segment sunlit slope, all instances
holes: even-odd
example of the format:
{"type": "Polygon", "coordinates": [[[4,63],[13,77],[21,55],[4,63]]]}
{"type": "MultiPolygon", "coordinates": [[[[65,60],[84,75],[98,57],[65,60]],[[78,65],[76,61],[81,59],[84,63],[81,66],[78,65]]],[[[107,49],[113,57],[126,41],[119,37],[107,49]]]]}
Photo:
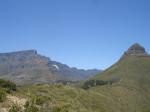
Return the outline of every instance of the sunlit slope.
{"type": "Polygon", "coordinates": [[[112,66],[102,73],[97,75],[90,80],[100,80],[108,82],[112,82],[111,84],[97,85],[93,86],[95,87],[90,87],[89,91],[95,92],[100,94],[106,98],[103,102],[103,103],[108,105],[109,110],[106,111],[110,112],[150,112],[150,56],[144,51],[140,52],[136,49],[143,49],[136,46],[134,44],[123,56],[117,63],[112,66]],[[135,52],[131,52],[132,49],[135,52]]]}
{"type": "Polygon", "coordinates": [[[94,79],[99,79],[108,81],[109,80],[113,81],[115,83],[113,84],[127,85],[125,86],[140,87],[149,88],[150,84],[150,57],[128,57],[126,58],[125,58],[121,60],[105,71],[101,74],[99,76],[99,74],[94,77],[94,79]]]}

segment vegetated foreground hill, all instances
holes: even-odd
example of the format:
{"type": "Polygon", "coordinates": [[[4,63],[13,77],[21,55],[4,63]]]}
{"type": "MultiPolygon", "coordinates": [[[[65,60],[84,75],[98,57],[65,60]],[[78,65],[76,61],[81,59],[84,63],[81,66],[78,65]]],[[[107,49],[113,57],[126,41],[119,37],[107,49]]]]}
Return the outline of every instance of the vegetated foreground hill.
{"type": "Polygon", "coordinates": [[[88,91],[90,91],[95,92],[101,96],[101,100],[103,99],[104,108],[109,112],[150,112],[150,57],[145,51],[145,49],[138,44],[135,44],[129,48],[127,52],[125,52],[125,53],[118,62],[109,68],[100,75],[98,75],[94,77],[90,80],[86,82],[85,81],[84,88],[89,89],[88,91]],[[99,83],[99,82],[103,82],[104,83],[99,83]]]}
{"type": "Polygon", "coordinates": [[[8,79],[17,83],[18,84],[44,83],[48,83],[58,81],[64,81],[64,80],[68,81],[73,81],[82,80],[89,77],[94,75],[100,72],[100,70],[94,69],[88,70],[84,70],[75,68],[71,68],[68,66],[55,61],[50,60],[48,57],[42,56],[39,54],[37,54],[37,51],[33,50],[25,50],[27,51],[23,51],[8,53],[0,53],[0,78],[3,78],[8,79]]]}
{"type": "Polygon", "coordinates": [[[7,94],[7,96],[3,102],[0,102],[0,112],[45,112],[106,112],[104,109],[103,104],[103,100],[99,94],[89,91],[89,92],[80,88],[78,88],[72,87],[68,85],[56,84],[39,84],[35,85],[27,85],[23,87],[17,88],[17,92],[9,94],[7,94]]]}

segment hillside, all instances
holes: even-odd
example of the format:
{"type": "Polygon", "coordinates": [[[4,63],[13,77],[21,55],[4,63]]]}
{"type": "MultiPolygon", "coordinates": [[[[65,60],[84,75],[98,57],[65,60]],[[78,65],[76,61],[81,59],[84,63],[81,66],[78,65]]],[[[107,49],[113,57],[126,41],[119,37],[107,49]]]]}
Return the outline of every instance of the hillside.
{"type": "Polygon", "coordinates": [[[73,81],[82,80],[87,78],[96,74],[101,71],[94,69],[88,70],[84,70],[75,68],[71,68],[68,66],[59,62],[53,61],[49,58],[38,54],[36,50],[24,50],[26,51],[22,51],[7,53],[0,53],[0,78],[3,78],[8,79],[19,84],[45,83],[56,82],[54,81],[60,80],[73,81]]]}
{"type": "Polygon", "coordinates": [[[84,84],[89,84],[89,91],[91,91],[96,92],[100,94],[104,97],[103,103],[108,106],[108,110],[106,109],[108,112],[149,112],[150,110],[150,88],[149,90],[150,84],[150,56],[146,53],[145,49],[138,44],[135,44],[129,48],[117,63],[112,66],[102,73],[98,75],[89,80],[93,80],[95,81],[100,80],[106,82],[112,82],[110,83],[106,83],[101,85],[101,87],[99,83],[92,85],[94,87],[90,87],[89,81],[88,81],[84,84]]]}

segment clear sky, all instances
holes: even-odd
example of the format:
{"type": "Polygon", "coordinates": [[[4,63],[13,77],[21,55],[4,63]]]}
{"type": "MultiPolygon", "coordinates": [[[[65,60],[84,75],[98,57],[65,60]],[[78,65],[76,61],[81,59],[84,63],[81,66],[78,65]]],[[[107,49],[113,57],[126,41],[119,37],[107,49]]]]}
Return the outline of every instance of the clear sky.
{"type": "Polygon", "coordinates": [[[125,50],[132,44],[136,42],[140,43],[146,48],[149,53],[150,49],[150,0],[0,0],[0,52],[6,52],[22,50],[31,49],[36,49],[39,53],[49,57],[53,60],[59,61],[74,67],[89,69],[90,68],[97,68],[104,69],[108,67],[118,60],[125,50]]]}

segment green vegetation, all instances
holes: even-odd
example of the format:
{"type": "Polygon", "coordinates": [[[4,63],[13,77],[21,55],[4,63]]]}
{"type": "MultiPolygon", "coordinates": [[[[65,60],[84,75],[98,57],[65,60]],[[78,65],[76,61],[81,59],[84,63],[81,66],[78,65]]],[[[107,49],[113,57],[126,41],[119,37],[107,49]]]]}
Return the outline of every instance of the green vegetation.
{"type": "MultiPolygon", "coordinates": [[[[29,98],[27,102],[26,103],[25,107],[30,109],[31,108],[35,108],[35,106],[38,110],[37,111],[44,112],[49,112],[47,111],[56,112],[93,112],[94,109],[95,111],[96,112],[102,112],[99,110],[104,110],[102,106],[101,105],[101,97],[98,95],[92,92],[89,92],[79,88],[72,87],[67,85],[57,84],[49,84],[51,85],[45,84],[41,84],[43,85],[31,85],[22,87],[18,89],[18,94],[22,95],[23,93],[27,93],[26,96],[27,97],[29,98]]],[[[31,111],[26,111],[29,112],[31,111]]],[[[106,111],[101,111],[104,112],[106,111]]]]}
{"type": "Polygon", "coordinates": [[[16,91],[16,85],[13,83],[12,82],[1,79],[0,80],[0,102],[3,102],[6,98],[6,94],[11,92],[12,91],[16,91]]]}
{"type": "Polygon", "coordinates": [[[3,102],[6,98],[6,91],[2,89],[0,89],[0,102],[3,102]]]}
{"type": "Polygon", "coordinates": [[[26,106],[25,112],[41,112],[39,110],[36,106],[32,105],[31,105],[27,107],[26,106]]]}
{"type": "Polygon", "coordinates": [[[16,84],[15,84],[12,82],[1,79],[0,80],[0,88],[2,88],[7,89],[5,90],[9,93],[12,91],[16,91],[16,84]]]}
{"type": "Polygon", "coordinates": [[[82,88],[84,89],[88,89],[92,87],[100,86],[105,85],[110,85],[115,81],[106,81],[93,79],[91,79],[87,81],[83,84],[82,88]]]}
{"type": "Polygon", "coordinates": [[[90,91],[96,92],[99,93],[105,97],[106,97],[106,100],[103,101],[103,103],[109,105],[110,110],[122,112],[141,112],[150,111],[150,106],[149,108],[150,102],[150,88],[149,90],[150,82],[150,57],[140,57],[130,56],[123,59],[122,59],[111,67],[109,68],[100,75],[98,75],[91,79],[95,80],[102,79],[100,80],[106,81],[113,80],[117,80],[111,85],[99,86],[91,88],[90,87],[90,91]]]}
{"type": "Polygon", "coordinates": [[[43,110],[45,110],[47,102],[48,101],[50,100],[49,97],[44,96],[35,94],[32,94],[32,95],[28,97],[28,101],[26,103],[24,107],[25,107],[25,112],[46,112],[43,110]]]}
{"type": "Polygon", "coordinates": [[[10,109],[9,108],[9,112],[20,112],[22,110],[15,105],[12,105],[10,109]]]}

